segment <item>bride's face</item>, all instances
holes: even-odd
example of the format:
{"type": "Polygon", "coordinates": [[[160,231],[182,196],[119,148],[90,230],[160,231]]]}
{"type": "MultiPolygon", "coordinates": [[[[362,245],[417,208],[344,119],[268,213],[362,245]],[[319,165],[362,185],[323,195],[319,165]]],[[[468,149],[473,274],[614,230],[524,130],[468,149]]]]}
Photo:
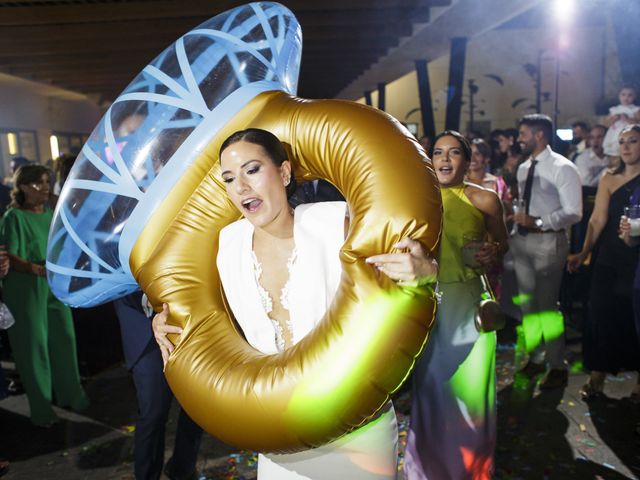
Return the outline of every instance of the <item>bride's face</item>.
{"type": "Polygon", "coordinates": [[[226,185],[227,193],[234,204],[247,219],[256,227],[265,228],[282,215],[289,215],[289,205],[287,200],[286,187],[290,180],[291,173],[290,162],[284,161],[280,167],[274,163],[262,146],[244,141],[240,141],[230,145],[221,154],[221,162],[222,178],[226,185]]]}

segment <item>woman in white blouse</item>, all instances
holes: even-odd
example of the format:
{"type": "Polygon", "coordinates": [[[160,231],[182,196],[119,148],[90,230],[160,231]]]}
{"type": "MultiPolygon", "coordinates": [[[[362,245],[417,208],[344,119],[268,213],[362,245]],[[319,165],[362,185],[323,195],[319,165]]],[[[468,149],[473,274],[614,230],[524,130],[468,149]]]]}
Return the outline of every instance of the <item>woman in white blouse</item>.
{"type": "MultiPolygon", "coordinates": [[[[269,132],[255,128],[233,133],[222,145],[220,151],[222,178],[226,185],[229,198],[245,217],[221,230],[217,266],[229,305],[248,342],[255,348],[267,354],[283,351],[297,343],[320,321],[331,302],[339,284],[341,273],[339,254],[348,224],[346,203],[332,202],[302,205],[293,210],[287,200],[295,190],[295,182],[286,152],[279,140],[269,132]]],[[[322,447],[288,455],[259,455],[258,476],[259,480],[318,479],[396,479],[397,424],[391,402],[366,426],[322,447]]],[[[425,252],[420,243],[406,238],[395,245],[408,253],[377,255],[366,260],[395,281],[435,280],[438,265],[425,252]]],[[[166,324],[169,306],[165,305],[163,311],[154,318],[154,331],[165,361],[174,347],[165,334],[182,332],[180,328],[166,324]]]]}

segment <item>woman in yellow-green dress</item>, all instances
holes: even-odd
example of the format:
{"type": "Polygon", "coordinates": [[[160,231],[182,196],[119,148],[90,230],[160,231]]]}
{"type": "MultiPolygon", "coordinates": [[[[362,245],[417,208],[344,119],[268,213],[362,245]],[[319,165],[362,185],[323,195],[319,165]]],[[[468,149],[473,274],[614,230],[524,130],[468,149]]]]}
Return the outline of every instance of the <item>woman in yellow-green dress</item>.
{"type": "Polygon", "coordinates": [[[52,219],[52,212],[47,204],[49,197],[49,170],[40,165],[28,165],[20,168],[15,174],[11,208],[5,213],[2,223],[0,241],[6,246],[10,260],[10,270],[3,283],[3,298],[15,318],[15,324],[7,330],[15,362],[28,398],[32,423],[39,426],[49,426],[58,420],[52,408],[53,394],[58,405],[80,410],[88,406],[88,399],[80,382],[76,351],[75,335],[70,309],[55,298],[49,288],[44,267],[49,229],[52,219]]]}
{"type": "Polygon", "coordinates": [[[446,131],[436,138],[433,154],[433,163],[441,188],[444,213],[439,262],[438,288],[442,295],[437,314],[436,324],[413,374],[413,399],[405,462],[405,472],[409,480],[439,479],[487,479],[492,475],[496,434],[495,385],[495,332],[479,334],[474,325],[474,316],[483,292],[480,275],[485,267],[495,264],[507,249],[507,230],[504,222],[502,205],[495,192],[463,181],[470,162],[471,150],[468,141],[456,131],[446,131]]]}

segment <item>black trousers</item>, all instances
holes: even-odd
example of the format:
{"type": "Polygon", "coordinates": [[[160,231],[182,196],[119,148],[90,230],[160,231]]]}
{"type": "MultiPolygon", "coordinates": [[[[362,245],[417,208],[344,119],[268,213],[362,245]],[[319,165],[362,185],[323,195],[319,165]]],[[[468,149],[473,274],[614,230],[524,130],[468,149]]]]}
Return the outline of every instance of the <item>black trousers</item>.
{"type": "MultiPolygon", "coordinates": [[[[134,435],[134,446],[135,476],[137,480],[155,480],[160,479],[164,462],[165,428],[171,406],[173,395],[163,373],[163,364],[159,348],[153,338],[132,369],[133,378],[136,389],[139,415],[134,435]]],[[[169,469],[173,478],[188,478],[195,470],[202,433],[201,428],[180,408],[173,454],[170,460],[169,469]]]]}

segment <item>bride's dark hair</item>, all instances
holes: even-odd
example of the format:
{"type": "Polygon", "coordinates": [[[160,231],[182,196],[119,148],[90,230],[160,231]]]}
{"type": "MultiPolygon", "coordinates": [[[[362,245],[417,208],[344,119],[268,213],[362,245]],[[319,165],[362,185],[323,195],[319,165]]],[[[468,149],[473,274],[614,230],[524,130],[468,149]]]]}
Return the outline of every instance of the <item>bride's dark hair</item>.
{"type": "MultiPolygon", "coordinates": [[[[280,167],[285,160],[288,160],[288,156],[284,147],[278,138],[270,132],[262,129],[253,128],[249,128],[244,130],[238,131],[229,136],[222,144],[219,151],[219,159],[224,151],[231,145],[240,141],[244,141],[250,143],[262,146],[271,160],[276,166],[280,167]]],[[[290,198],[295,192],[297,187],[295,179],[292,173],[290,181],[286,188],[287,197],[290,198]]]]}

